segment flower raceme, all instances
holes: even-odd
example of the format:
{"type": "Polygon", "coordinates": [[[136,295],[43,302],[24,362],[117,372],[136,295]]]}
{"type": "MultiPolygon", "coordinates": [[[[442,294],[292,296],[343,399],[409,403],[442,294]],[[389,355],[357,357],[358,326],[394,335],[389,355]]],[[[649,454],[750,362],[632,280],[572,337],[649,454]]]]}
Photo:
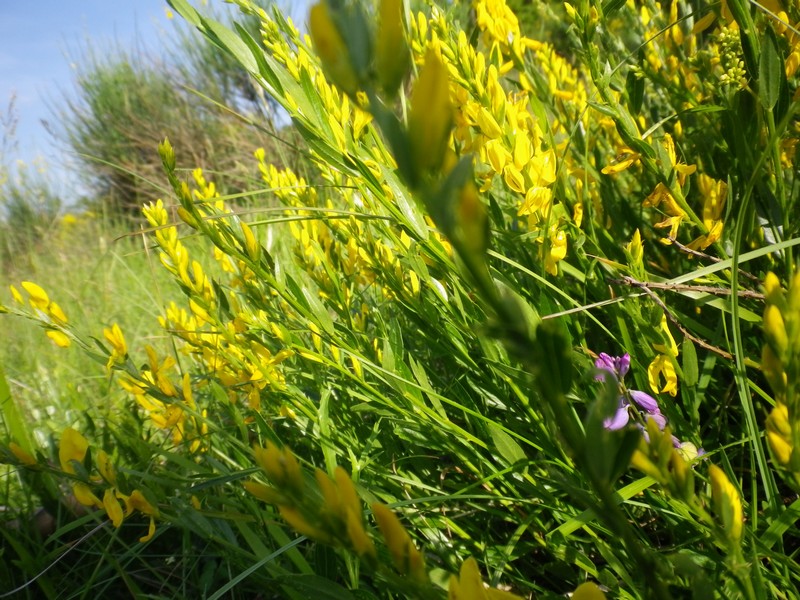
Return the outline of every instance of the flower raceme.
{"type": "MultiPolygon", "coordinates": [[[[46,329],[46,334],[58,347],[65,348],[71,346],[71,338],[66,334],[67,317],[59,305],[50,299],[44,289],[35,283],[28,281],[22,281],[21,286],[28,295],[28,302],[46,329]]],[[[22,294],[15,286],[11,285],[10,290],[15,301],[21,305],[25,305],[25,299],[22,294]]]]}
{"type": "Polygon", "coordinates": [[[607,373],[618,383],[620,393],[618,407],[614,415],[605,419],[604,424],[605,428],[611,430],[619,430],[626,426],[630,419],[630,408],[635,407],[645,412],[645,417],[653,419],[658,425],[660,430],[666,426],[666,419],[661,412],[657,402],[653,397],[646,393],[638,390],[628,390],[622,382],[630,367],[630,355],[626,353],[620,357],[613,357],[605,353],[600,353],[595,362],[595,367],[601,371],[594,378],[599,381],[605,381],[607,373]]]}
{"type": "MultiPolygon", "coordinates": [[[[611,431],[619,430],[625,427],[630,421],[632,410],[639,419],[636,425],[642,432],[645,444],[650,442],[649,425],[648,421],[652,421],[659,432],[664,432],[667,424],[667,419],[660,410],[657,400],[645,392],[638,390],[629,389],[624,385],[623,381],[630,368],[630,357],[628,353],[618,357],[611,356],[606,353],[600,353],[595,362],[595,367],[598,371],[594,378],[598,381],[604,382],[609,374],[617,384],[619,389],[619,395],[618,406],[614,414],[604,420],[604,427],[611,431]]],[[[678,451],[683,458],[690,461],[706,453],[702,448],[697,448],[692,442],[682,442],[675,435],[670,435],[673,447],[678,451]]]]}
{"type": "Polygon", "coordinates": [[[89,475],[84,465],[89,448],[89,442],[75,429],[68,427],[63,431],[59,447],[59,461],[62,471],[73,478],[72,491],[75,498],[82,505],[104,511],[115,528],[119,528],[125,517],[129,516],[136,510],[149,517],[148,533],[140,538],[141,543],[151,539],[155,532],[155,518],[159,516],[158,508],[151,503],[139,489],[135,489],[129,494],[123,493],[117,485],[116,471],[107,453],[101,450],[97,453],[96,466],[99,477],[89,475]],[[96,495],[102,487],[102,500],[96,495]],[[125,504],[124,510],[120,500],[125,504]]]}

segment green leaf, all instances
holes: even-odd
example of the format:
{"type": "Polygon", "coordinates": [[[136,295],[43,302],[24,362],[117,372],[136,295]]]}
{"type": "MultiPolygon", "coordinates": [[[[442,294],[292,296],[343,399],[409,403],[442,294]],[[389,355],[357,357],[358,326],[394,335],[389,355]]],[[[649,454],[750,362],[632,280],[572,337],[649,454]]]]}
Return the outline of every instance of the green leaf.
{"type": "Polygon", "coordinates": [[[784,69],[777,38],[772,28],[768,26],[762,40],[759,64],[759,96],[763,107],[771,111],[778,101],[781,89],[782,80],[784,76],[784,69]]]}
{"type": "Polygon", "coordinates": [[[632,70],[630,70],[627,75],[626,82],[626,88],[628,100],[628,107],[632,114],[637,115],[640,113],[644,97],[645,81],[644,77],[638,75],[632,70]]]}
{"type": "Polygon", "coordinates": [[[316,575],[288,575],[280,579],[282,583],[287,587],[299,592],[304,598],[313,598],[317,600],[357,600],[353,594],[330,579],[316,575]]]}
{"type": "Polygon", "coordinates": [[[184,0],[167,0],[168,4],[190,24],[196,27],[201,27],[202,18],[193,7],[184,0]]]}
{"type": "Polygon", "coordinates": [[[217,45],[223,49],[227,50],[239,63],[243,67],[250,73],[256,75],[260,74],[259,70],[259,66],[251,50],[248,46],[238,35],[222,24],[212,19],[207,18],[203,18],[202,23],[206,30],[208,37],[217,45]]]}
{"type": "Polygon", "coordinates": [[[512,465],[521,460],[528,459],[523,450],[515,440],[498,425],[493,422],[488,422],[489,431],[496,449],[502,458],[510,465],[512,465]]]}
{"type": "Polygon", "coordinates": [[[1,364],[0,366],[0,415],[10,438],[15,441],[24,450],[28,453],[33,456],[35,453],[33,442],[21,413],[11,394],[9,386],[6,379],[1,364]]]}
{"type": "Polygon", "coordinates": [[[682,345],[682,368],[685,384],[690,387],[694,387],[697,383],[699,378],[698,361],[695,346],[689,338],[685,338],[682,345]]]}
{"type": "Polygon", "coordinates": [[[760,543],[767,549],[771,548],[783,537],[784,533],[795,526],[800,517],[800,500],[795,500],[776,520],[772,521],[767,529],[761,536],[760,543]]]}
{"type": "Polygon", "coordinates": [[[602,11],[604,16],[607,17],[618,10],[626,4],[626,0],[605,0],[602,5],[602,11]]]}

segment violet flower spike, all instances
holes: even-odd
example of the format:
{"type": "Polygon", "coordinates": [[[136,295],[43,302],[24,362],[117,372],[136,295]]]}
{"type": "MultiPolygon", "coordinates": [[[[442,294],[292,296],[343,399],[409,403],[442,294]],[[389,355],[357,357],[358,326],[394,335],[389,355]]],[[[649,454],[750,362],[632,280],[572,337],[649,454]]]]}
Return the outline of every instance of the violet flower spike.
{"type": "Polygon", "coordinates": [[[617,430],[623,428],[628,422],[630,417],[629,412],[629,408],[631,405],[631,400],[645,413],[645,417],[653,418],[661,431],[666,425],[666,418],[661,412],[656,400],[644,392],[637,390],[630,390],[621,395],[619,405],[617,410],[613,416],[604,420],[604,427],[609,430],[617,430]]]}
{"type": "Polygon", "coordinates": [[[645,392],[638,390],[627,390],[623,384],[623,380],[630,367],[630,355],[626,353],[619,357],[613,357],[606,353],[600,353],[595,362],[595,367],[599,370],[594,379],[598,381],[605,381],[605,372],[609,372],[617,380],[621,391],[618,408],[614,415],[604,420],[604,428],[614,431],[621,429],[627,425],[630,419],[629,407],[633,405],[631,401],[645,413],[645,417],[654,419],[662,431],[666,425],[667,421],[665,416],[661,413],[657,400],[645,392]]]}

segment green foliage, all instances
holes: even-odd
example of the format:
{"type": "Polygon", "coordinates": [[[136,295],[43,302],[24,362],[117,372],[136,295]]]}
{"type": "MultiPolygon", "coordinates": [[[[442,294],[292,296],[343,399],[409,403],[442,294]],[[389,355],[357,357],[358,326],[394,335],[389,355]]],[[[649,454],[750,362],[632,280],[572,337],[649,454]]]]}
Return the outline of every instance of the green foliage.
{"type": "MultiPolygon", "coordinates": [[[[297,164],[296,139],[287,131],[282,143],[275,143],[272,104],[253,84],[247,72],[230,57],[212,44],[198,45],[185,27],[175,29],[171,50],[162,58],[120,49],[101,52],[89,45],[75,62],[79,65],[74,93],[65,95],[55,110],[58,125],[52,128],[55,136],[70,147],[80,160],[79,174],[91,193],[90,209],[111,214],[138,214],[140,207],[159,193],[163,178],[154,150],[165,134],[191,151],[191,166],[211,166],[219,173],[218,184],[226,193],[236,193],[251,187],[256,174],[251,167],[253,150],[266,146],[284,164],[297,164]]],[[[252,19],[245,27],[254,28],[252,19]]]]}
{"type": "Polygon", "coordinates": [[[54,190],[54,185],[47,177],[47,166],[40,160],[36,160],[30,165],[19,162],[11,165],[10,160],[17,148],[16,129],[17,125],[16,98],[12,96],[4,114],[0,116],[0,127],[2,127],[2,139],[0,143],[0,269],[9,270],[13,263],[21,267],[20,261],[41,242],[42,238],[52,229],[56,221],[61,204],[61,200],[54,190]]]}
{"type": "MultiPolygon", "coordinates": [[[[800,59],[795,33],[744,2],[732,1],[717,15],[688,3],[627,5],[617,2],[567,4],[563,56],[544,36],[525,35],[503,0],[478,0],[464,30],[437,7],[415,15],[401,3],[320,2],[308,20],[315,51],[283,15],[242,0],[235,2],[262,32],[228,26],[178,0],[172,7],[219,49],[226,51],[291,118],[313,164],[313,182],[259,150],[254,158],[263,183],[243,193],[245,199],[270,198],[251,212],[234,209],[243,196],[221,193],[207,171],[182,172],[186,148],[171,138],[158,146],[171,197],[145,204],[149,241],[182,299],[158,305],[159,322],[170,343],[154,349],[132,342],[126,325],[77,323],[40,287],[26,280],[2,310],[37,322],[58,346],[75,345],[119,383],[129,398],[102,422],[91,408],[34,456],[7,440],[3,458],[24,476],[61,484],[63,497],[25,480],[18,493],[36,494],[58,518],[55,545],[85,533],[91,569],[66,562],[38,585],[50,596],[55,575],[70,576],[87,590],[193,596],[254,595],[268,588],[285,597],[434,598],[604,596],[597,584],[617,598],[797,598],[797,503],[786,505],[800,481],[800,412],[797,401],[800,346],[800,279],[796,274],[796,72],[800,59]],[[175,556],[166,576],[162,555],[175,556]]],[[[7,535],[5,549],[24,569],[14,586],[54,558],[33,553],[33,537],[7,535]]]]}

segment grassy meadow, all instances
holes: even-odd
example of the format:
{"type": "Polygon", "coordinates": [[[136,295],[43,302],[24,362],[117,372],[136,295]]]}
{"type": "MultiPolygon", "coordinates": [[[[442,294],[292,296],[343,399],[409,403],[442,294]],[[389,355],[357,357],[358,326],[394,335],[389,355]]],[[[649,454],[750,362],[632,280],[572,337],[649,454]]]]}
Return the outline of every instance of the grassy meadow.
{"type": "Polygon", "coordinates": [[[0,496],[0,598],[321,598],[340,599],[687,598],[798,598],[800,531],[800,277],[797,273],[800,5],[781,2],[511,2],[320,1],[311,7],[302,31],[277,6],[234,0],[234,21],[183,0],[168,0],[183,23],[181,64],[151,70],[123,54],[115,60],[88,55],[77,97],[65,103],[63,138],[83,159],[81,176],[93,195],[69,213],[44,190],[34,206],[24,185],[4,183],[0,285],[0,458],[5,468],[0,496]]]}

